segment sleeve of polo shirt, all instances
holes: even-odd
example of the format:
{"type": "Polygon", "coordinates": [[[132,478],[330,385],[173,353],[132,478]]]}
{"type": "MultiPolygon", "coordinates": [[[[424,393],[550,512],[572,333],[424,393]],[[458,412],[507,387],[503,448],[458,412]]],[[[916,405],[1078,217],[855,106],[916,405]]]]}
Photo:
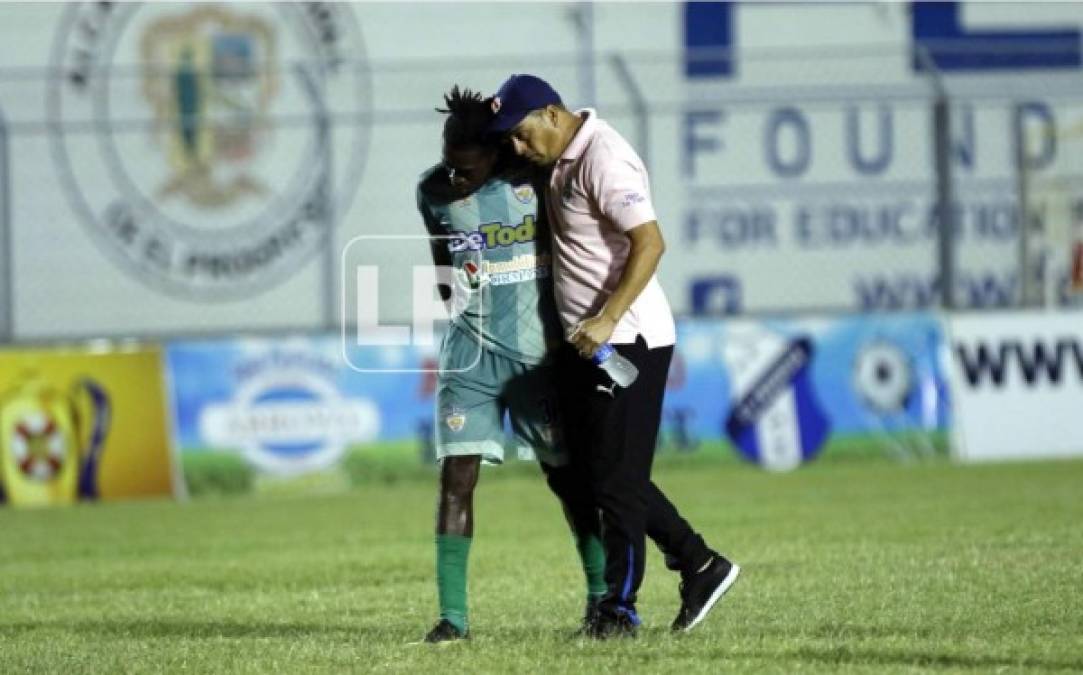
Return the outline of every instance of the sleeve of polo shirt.
{"type": "Polygon", "coordinates": [[[610,144],[588,164],[588,181],[591,186],[593,197],[602,214],[620,230],[626,232],[644,223],[657,220],[650,196],[646,173],[631,147],[621,148],[610,144]]]}
{"type": "Polygon", "coordinates": [[[419,183],[415,193],[417,209],[427,230],[431,232],[432,228],[430,227],[431,219],[426,203],[421,183],[419,183]]]}

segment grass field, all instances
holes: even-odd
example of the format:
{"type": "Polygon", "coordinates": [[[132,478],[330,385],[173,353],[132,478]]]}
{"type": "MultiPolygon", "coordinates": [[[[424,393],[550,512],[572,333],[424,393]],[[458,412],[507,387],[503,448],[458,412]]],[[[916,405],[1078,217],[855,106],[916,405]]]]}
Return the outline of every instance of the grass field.
{"type": "Polygon", "coordinates": [[[481,481],[470,587],[474,640],[441,648],[413,644],[435,620],[431,519],[435,486],[425,479],[367,486],[347,494],[304,498],[278,495],[146,503],[104,504],[53,510],[0,512],[0,672],[236,671],[567,672],[818,672],[1083,670],[1083,462],[961,467],[934,462],[899,465],[880,461],[813,465],[792,475],[772,476],[741,465],[668,462],[655,473],[658,481],[716,546],[744,564],[743,578],[704,624],[689,636],[671,636],[665,628],[677,608],[676,580],[653,551],[639,606],[647,624],[637,640],[595,644],[569,639],[582,610],[580,573],[557,507],[537,477],[523,471],[488,470],[481,481]]]}

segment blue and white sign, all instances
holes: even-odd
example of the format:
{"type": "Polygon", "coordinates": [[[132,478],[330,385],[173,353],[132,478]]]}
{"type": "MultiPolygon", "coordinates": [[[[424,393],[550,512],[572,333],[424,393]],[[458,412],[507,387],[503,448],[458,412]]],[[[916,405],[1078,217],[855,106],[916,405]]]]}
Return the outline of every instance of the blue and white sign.
{"type": "Polygon", "coordinates": [[[919,310],[938,305],[942,296],[936,253],[942,227],[937,209],[933,66],[951,96],[950,157],[957,203],[955,302],[974,308],[1014,306],[1022,294],[1019,241],[1023,224],[1050,237],[1048,256],[1032,270],[1053,303],[1064,304],[1068,264],[1056,239],[1065,222],[1061,212],[1083,202],[1078,159],[1083,96],[1078,84],[1083,61],[1083,6],[1072,3],[814,3],[689,2],[682,5],[682,111],[651,149],[658,170],[651,173],[669,246],[661,275],[676,309],[703,316],[744,311],[919,310]],[[1020,134],[1024,179],[1020,181],[1017,138],[1020,134]],[[721,273],[737,280],[720,286],[721,273]]]}
{"type": "Polygon", "coordinates": [[[726,420],[726,433],[745,457],[774,470],[788,470],[813,457],[821,447],[830,430],[830,424],[813,390],[811,376],[811,365],[814,354],[812,341],[805,335],[791,339],[753,325],[747,325],[748,331],[733,332],[728,339],[723,352],[732,388],[731,408],[726,420]]]}
{"type": "Polygon", "coordinates": [[[741,456],[771,470],[788,471],[834,447],[865,448],[870,455],[885,447],[889,454],[934,452],[934,437],[943,437],[950,423],[946,381],[938,358],[943,342],[941,324],[930,315],[764,321],[683,321],[678,324],[677,356],[664,403],[668,438],[691,439],[691,445],[719,439],[729,442],[741,456]]]}
{"type": "MultiPolygon", "coordinates": [[[[173,343],[168,350],[179,445],[186,452],[211,450],[237,452],[262,473],[282,476],[302,474],[334,467],[350,447],[379,441],[414,438],[420,425],[432,421],[431,386],[426,387],[424,375],[361,374],[347,367],[342,359],[341,344],[336,336],[276,340],[248,339],[232,341],[173,343]]],[[[391,349],[354,355],[374,367],[407,364],[416,367],[432,357],[413,348],[391,349]]]]}

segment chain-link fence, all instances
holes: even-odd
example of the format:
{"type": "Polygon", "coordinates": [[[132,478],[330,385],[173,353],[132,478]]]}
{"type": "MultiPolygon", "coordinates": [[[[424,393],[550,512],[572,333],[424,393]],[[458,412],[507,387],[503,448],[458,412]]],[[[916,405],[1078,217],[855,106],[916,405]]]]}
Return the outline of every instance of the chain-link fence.
{"type": "MultiPolygon", "coordinates": [[[[677,313],[687,315],[908,310],[930,307],[984,308],[1073,302],[1065,284],[1070,224],[1078,220],[1083,92],[1066,77],[1018,79],[1010,90],[995,81],[945,79],[906,47],[744,50],[741,80],[695,75],[699,63],[726,63],[728,51],[649,52],[632,50],[457,59],[363,62],[342,54],[306,60],[226,41],[208,52],[177,50],[163,27],[159,44],[144,37],[142,62],[105,66],[60,58],[55,68],[0,69],[4,113],[0,120],[0,337],[10,340],[332,329],[341,319],[339,253],[356,236],[422,233],[413,203],[417,176],[440,157],[441,97],[454,83],[491,93],[510,72],[537,72],[553,82],[570,107],[593,106],[638,148],[651,170],[653,196],[669,247],[659,275],[677,313]]],[[[429,253],[421,241],[388,265],[424,264],[429,253]]],[[[380,289],[391,320],[402,289],[380,289]]]]}

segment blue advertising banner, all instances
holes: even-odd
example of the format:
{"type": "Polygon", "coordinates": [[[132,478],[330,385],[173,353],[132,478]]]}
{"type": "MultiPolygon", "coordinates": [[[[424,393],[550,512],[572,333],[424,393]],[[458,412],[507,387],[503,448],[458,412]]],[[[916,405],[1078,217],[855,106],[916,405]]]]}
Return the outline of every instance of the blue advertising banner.
{"type": "MultiPolygon", "coordinates": [[[[358,372],[345,364],[339,335],[294,338],[180,342],[169,345],[167,356],[172,386],[177,445],[184,455],[213,452],[238,454],[257,474],[281,477],[297,476],[336,468],[352,447],[400,443],[415,452],[430,442],[435,378],[432,373],[358,372]]],[[[434,353],[411,347],[392,347],[375,350],[360,350],[350,358],[358,367],[379,370],[394,368],[422,370],[435,367],[434,353]]]]}
{"type": "Polygon", "coordinates": [[[949,421],[946,380],[938,358],[943,339],[940,323],[930,315],[887,316],[763,321],[683,321],[678,324],[678,344],[666,397],[664,439],[679,449],[694,450],[709,442],[730,446],[744,458],[773,470],[789,470],[824,453],[887,454],[906,456],[941,453],[949,421]]]}
{"type": "MultiPolygon", "coordinates": [[[[943,336],[940,322],[931,315],[879,316],[766,320],[684,320],[678,323],[678,343],[668,383],[660,441],[661,449],[738,456],[771,470],[786,471],[823,455],[885,455],[903,458],[944,453],[949,420],[946,380],[940,364],[943,336]]],[[[351,456],[394,456],[398,462],[416,465],[432,455],[436,350],[412,347],[359,350],[349,358],[363,373],[346,365],[339,336],[179,342],[167,350],[178,446],[192,487],[192,467],[203,458],[224,457],[243,462],[253,474],[270,479],[340,473],[351,456]]]]}

